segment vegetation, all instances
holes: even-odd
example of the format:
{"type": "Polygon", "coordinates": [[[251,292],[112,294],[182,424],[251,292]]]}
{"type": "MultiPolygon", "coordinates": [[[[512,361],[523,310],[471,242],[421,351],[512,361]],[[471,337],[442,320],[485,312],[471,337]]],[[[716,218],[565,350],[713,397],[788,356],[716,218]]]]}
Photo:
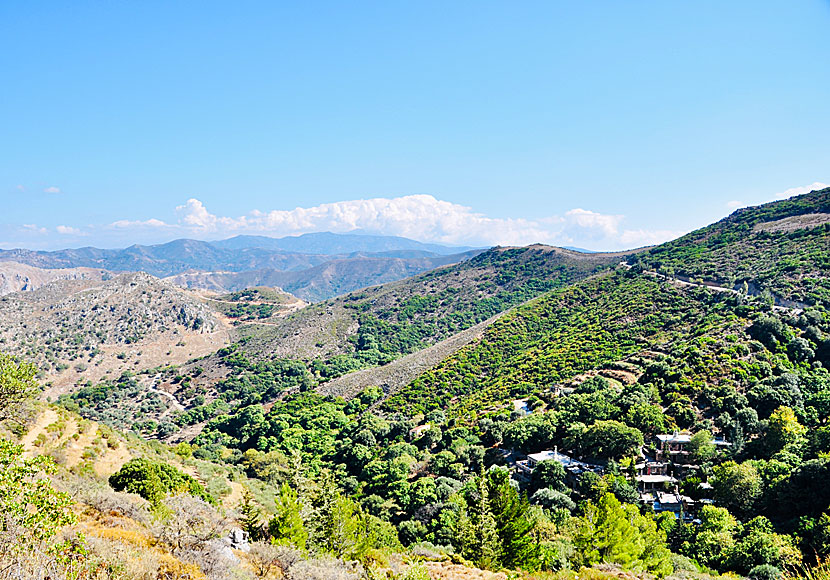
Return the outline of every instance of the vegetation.
{"type": "Polygon", "coordinates": [[[117,491],[123,491],[137,494],[149,501],[154,505],[158,505],[168,494],[186,493],[211,503],[216,502],[194,478],[165,463],[153,462],[143,458],[137,458],[129,461],[115,473],[109,477],[109,484],[117,491]]]}
{"type": "Polygon", "coordinates": [[[830,188],[806,195],[739,210],[725,219],[639,255],[632,261],[650,269],[673,276],[707,280],[738,288],[744,283],[757,292],[765,290],[787,300],[815,304],[830,305],[830,285],[826,273],[830,267],[830,221],[824,219],[812,227],[805,227],[804,216],[816,214],[830,215],[830,188]],[[789,222],[777,223],[781,219],[789,222]]]}
{"type": "MultiPolygon", "coordinates": [[[[488,569],[592,576],[601,565],[657,576],[729,573],[767,580],[802,567],[820,574],[830,548],[830,400],[830,316],[821,290],[826,281],[824,224],[795,228],[789,218],[828,211],[826,191],[739,213],[682,241],[651,250],[640,262],[584,277],[601,266],[573,271],[532,250],[498,250],[475,258],[485,275],[479,292],[461,290],[449,281],[467,271],[461,265],[419,277],[410,295],[374,289],[336,303],[349,312],[353,333],[341,352],[328,358],[261,357],[244,344],[223,349],[216,355],[231,372],[202,389],[203,369],[161,371],[188,405],[186,411],[162,411],[172,428],[200,425],[202,430],[178,452],[246,476],[270,493],[243,493],[237,521],[256,542],[251,562],[258,574],[301,569],[310,556],[360,562],[368,578],[391,552],[433,556],[488,569]],[[314,392],[320,381],[363,365],[381,364],[515,305],[477,340],[400,389],[367,388],[348,401],[314,392]],[[687,263],[693,278],[715,267],[709,280],[723,281],[730,252],[745,246],[761,256],[771,236],[790,236],[774,244],[805,257],[791,275],[776,270],[787,257],[773,253],[769,265],[748,262],[753,278],[737,292],[674,281],[674,262],[687,263]],[[773,305],[774,298],[751,290],[750,283],[786,299],[811,303],[773,305]],[[677,446],[657,434],[677,434],[677,446]]],[[[139,493],[161,519],[152,537],[187,562],[206,555],[206,546],[226,523],[205,487],[176,467],[148,458],[129,461],[109,479],[114,489],[139,493]]],[[[62,401],[67,408],[104,410],[112,398],[138,399],[135,379],[127,374],[115,383],[86,387],[62,401]]],[[[324,319],[337,305],[329,303],[299,315],[324,319]]]]}
{"type": "Polygon", "coordinates": [[[10,419],[19,413],[21,405],[38,391],[38,387],[35,377],[37,371],[33,364],[21,361],[5,353],[0,353],[0,421],[10,419]]]}

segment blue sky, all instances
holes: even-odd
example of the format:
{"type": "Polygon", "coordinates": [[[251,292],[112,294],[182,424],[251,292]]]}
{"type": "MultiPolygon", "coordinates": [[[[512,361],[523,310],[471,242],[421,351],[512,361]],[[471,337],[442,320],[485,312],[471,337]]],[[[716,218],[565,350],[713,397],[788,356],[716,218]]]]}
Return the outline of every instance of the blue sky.
{"type": "Polygon", "coordinates": [[[544,242],[612,250],[660,241],[723,217],[739,205],[769,201],[789,189],[830,182],[830,1],[566,2],[277,2],[145,1],[77,2],[4,2],[0,4],[0,190],[5,202],[0,224],[0,247],[124,246],[188,236],[212,240],[243,232],[282,235],[307,231],[360,229],[460,244],[544,242]]]}

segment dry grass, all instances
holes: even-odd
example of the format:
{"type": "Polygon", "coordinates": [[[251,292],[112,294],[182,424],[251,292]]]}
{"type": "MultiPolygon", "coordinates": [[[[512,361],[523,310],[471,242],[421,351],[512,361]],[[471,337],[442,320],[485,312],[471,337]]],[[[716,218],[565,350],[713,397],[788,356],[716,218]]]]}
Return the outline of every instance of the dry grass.
{"type": "Polygon", "coordinates": [[[508,576],[503,572],[494,572],[466,566],[444,561],[446,562],[426,562],[423,564],[429,572],[430,576],[433,580],[507,580],[508,576]]]}

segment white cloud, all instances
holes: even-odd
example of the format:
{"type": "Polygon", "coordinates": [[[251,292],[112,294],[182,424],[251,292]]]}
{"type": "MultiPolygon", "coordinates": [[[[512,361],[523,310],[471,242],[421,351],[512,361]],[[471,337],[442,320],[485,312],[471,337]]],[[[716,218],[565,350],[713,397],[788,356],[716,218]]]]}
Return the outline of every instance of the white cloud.
{"type": "Polygon", "coordinates": [[[727,208],[732,210],[747,206],[744,202],[736,200],[733,200],[726,203],[727,208]]]}
{"type": "Polygon", "coordinates": [[[61,191],[60,188],[53,186],[49,186],[51,187],[46,187],[43,191],[46,193],[54,194],[58,194],[62,192],[61,191]]]}
{"type": "Polygon", "coordinates": [[[64,235],[84,235],[79,229],[72,227],[64,225],[58,225],[56,228],[57,233],[64,235]]]}
{"type": "Polygon", "coordinates": [[[818,181],[811,184],[803,186],[791,188],[779,193],[775,194],[775,198],[779,199],[788,198],[793,196],[805,194],[815,190],[819,190],[830,187],[830,184],[823,183],[818,181]]]}
{"type": "Polygon", "coordinates": [[[581,240],[603,241],[613,245],[624,216],[603,214],[580,208],[570,210],[562,216],[550,216],[533,219],[515,218],[492,218],[461,205],[438,199],[430,195],[412,195],[395,198],[379,198],[336,202],[306,208],[298,207],[291,210],[255,211],[237,218],[213,215],[199,199],[191,198],[184,205],[176,207],[180,226],[190,232],[216,236],[243,233],[255,233],[279,236],[321,231],[344,232],[358,230],[454,244],[507,245],[523,245],[537,242],[569,244],[581,240]]]}
{"type": "Polygon", "coordinates": [[[112,223],[109,227],[118,229],[137,228],[145,227],[148,228],[159,228],[172,227],[164,221],[153,218],[146,220],[119,220],[112,223]]]}
{"type": "Polygon", "coordinates": [[[21,227],[22,230],[29,232],[40,234],[48,234],[48,229],[44,227],[40,227],[35,224],[23,224],[21,227]]]}
{"type": "Polygon", "coordinates": [[[613,236],[617,234],[619,224],[625,217],[621,215],[612,215],[602,214],[580,208],[575,208],[565,213],[566,220],[579,227],[600,232],[606,236],[613,236]]]}
{"type": "Polygon", "coordinates": [[[26,187],[24,185],[20,184],[19,183],[16,187],[17,190],[22,192],[26,191],[26,187]]]}

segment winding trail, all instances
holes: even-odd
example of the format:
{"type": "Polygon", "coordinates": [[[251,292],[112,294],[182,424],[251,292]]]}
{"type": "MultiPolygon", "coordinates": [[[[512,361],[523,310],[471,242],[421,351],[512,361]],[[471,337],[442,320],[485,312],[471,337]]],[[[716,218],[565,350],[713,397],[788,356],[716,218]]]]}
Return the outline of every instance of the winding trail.
{"type": "MultiPolygon", "coordinates": [[[[739,295],[745,294],[741,290],[720,286],[713,283],[699,282],[695,282],[685,277],[676,275],[671,278],[654,271],[643,271],[643,274],[659,280],[665,280],[670,282],[677,286],[686,287],[699,287],[709,289],[718,292],[724,292],[739,295]]],[[[794,314],[800,314],[807,305],[799,303],[797,307],[791,307],[777,304],[772,306],[774,311],[786,312],[790,312],[794,314]]],[[[620,265],[630,270],[633,266],[621,261],[620,265]]],[[[779,302],[784,300],[777,296],[773,295],[774,300],[779,302]]]]}
{"type": "Polygon", "coordinates": [[[157,388],[158,382],[160,375],[157,375],[152,378],[152,384],[148,390],[152,392],[156,393],[168,399],[172,404],[176,410],[184,412],[186,408],[177,400],[175,396],[170,393],[161,390],[157,388]]]}

